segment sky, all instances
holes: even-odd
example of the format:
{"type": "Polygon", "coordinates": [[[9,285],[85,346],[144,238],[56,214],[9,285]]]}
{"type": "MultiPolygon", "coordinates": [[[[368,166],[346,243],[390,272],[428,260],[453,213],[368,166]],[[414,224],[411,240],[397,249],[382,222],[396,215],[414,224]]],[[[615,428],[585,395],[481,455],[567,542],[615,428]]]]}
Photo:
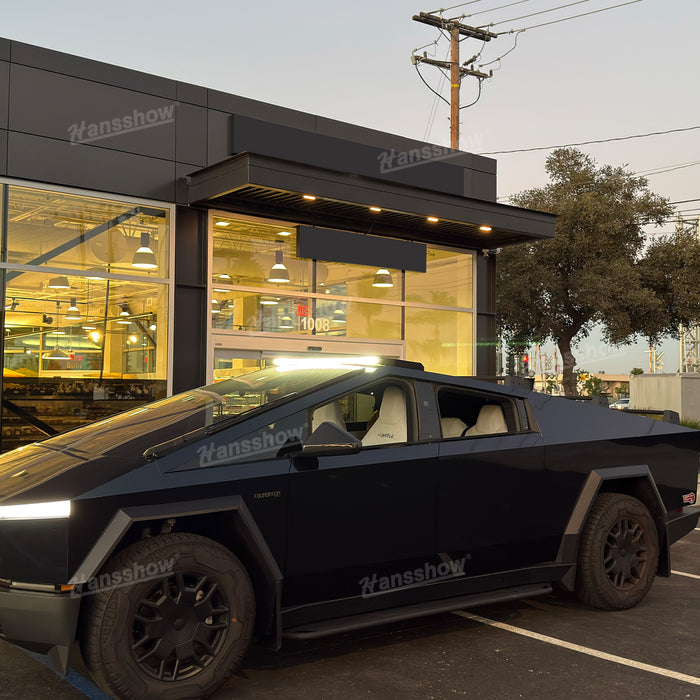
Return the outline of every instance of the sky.
{"type": "MultiPolygon", "coordinates": [[[[125,0],[111,5],[72,0],[13,3],[3,1],[1,36],[50,48],[438,144],[449,145],[449,109],[421,81],[409,59],[414,48],[444,61],[449,47],[437,29],[411,20],[414,14],[440,10],[419,0],[356,0],[344,3],[315,0],[244,2],[237,0],[201,0],[197,3],[174,0],[125,0]]],[[[483,83],[480,100],[461,112],[461,149],[479,154],[573,143],[700,126],[700,92],[698,88],[700,5],[696,0],[642,0],[617,8],[540,27],[532,26],[620,4],[626,0],[474,0],[443,13],[447,18],[465,14],[462,23],[503,33],[488,43],[469,38],[460,44],[462,61],[482,52],[476,63],[495,73],[483,83]],[[566,5],[553,13],[543,11],[566,5]]],[[[601,164],[624,165],[637,174],[647,174],[651,189],[675,202],[700,198],[700,128],[671,134],[580,146],[601,164]]],[[[497,154],[499,198],[547,183],[543,165],[549,150],[497,154]]],[[[607,348],[596,333],[579,348],[579,366],[592,371],[628,373],[632,367],[650,367],[643,343],[627,348],[607,348]]],[[[664,371],[678,371],[678,343],[664,343],[664,371]]],[[[461,103],[468,104],[478,96],[475,79],[464,80],[461,103]]],[[[423,65],[420,72],[434,90],[441,85],[439,70],[423,65]]],[[[677,205],[687,217],[700,215],[700,200],[677,205]]],[[[448,86],[442,81],[442,95],[448,97],[448,86]]]]}

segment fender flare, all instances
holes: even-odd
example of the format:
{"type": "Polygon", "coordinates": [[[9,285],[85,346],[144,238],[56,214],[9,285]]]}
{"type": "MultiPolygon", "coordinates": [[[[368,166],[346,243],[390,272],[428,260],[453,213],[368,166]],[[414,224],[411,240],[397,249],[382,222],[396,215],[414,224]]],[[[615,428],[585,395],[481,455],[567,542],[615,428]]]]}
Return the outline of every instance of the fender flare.
{"type": "Polygon", "coordinates": [[[124,507],[118,510],[71,577],[69,584],[76,585],[87,582],[97,574],[132,525],[139,521],[174,519],[190,516],[224,512],[235,512],[251,547],[258,557],[269,587],[274,593],[273,609],[275,634],[275,642],[278,649],[281,644],[281,604],[283,575],[257,524],[241,496],[228,496],[171,503],[124,507]]]}
{"type": "Polygon", "coordinates": [[[594,500],[601,490],[604,484],[619,481],[619,482],[642,481],[649,491],[652,503],[649,509],[659,534],[659,553],[658,574],[664,576],[670,575],[670,553],[666,535],[666,509],[648,465],[630,465],[610,468],[594,469],[589,473],[580,492],[575,506],[572,512],[561,540],[556,561],[574,565],[567,573],[561,583],[567,590],[573,590],[575,582],[575,566],[577,559],[579,538],[594,500]]]}

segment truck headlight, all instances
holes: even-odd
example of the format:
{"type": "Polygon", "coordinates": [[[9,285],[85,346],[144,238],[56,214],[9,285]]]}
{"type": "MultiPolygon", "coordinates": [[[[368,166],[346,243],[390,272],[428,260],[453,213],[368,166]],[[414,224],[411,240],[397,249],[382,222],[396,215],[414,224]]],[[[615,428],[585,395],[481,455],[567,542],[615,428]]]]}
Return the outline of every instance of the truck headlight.
{"type": "Polygon", "coordinates": [[[71,506],[71,501],[62,501],[14,505],[0,506],[0,520],[37,519],[66,518],[70,516],[71,506]]]}

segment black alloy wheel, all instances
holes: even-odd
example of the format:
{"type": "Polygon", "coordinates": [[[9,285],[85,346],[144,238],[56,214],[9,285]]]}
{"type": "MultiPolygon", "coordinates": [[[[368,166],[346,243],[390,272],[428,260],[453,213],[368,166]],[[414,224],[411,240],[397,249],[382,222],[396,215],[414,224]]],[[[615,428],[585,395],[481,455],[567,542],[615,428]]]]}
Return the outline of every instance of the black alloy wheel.
{"type": "Polygon", "coordinates": [[[114,697],[144,700],[159,700],[163,698],[205,698],[217,690],[238,666],[252,639],[255,617],[255,598],[250,580],[241,562],[226,548],[212,540],[190,533],[170,533],[149,538],[131,545],[107,562],[96,579],[101,583],[120,580],[119,585],[104,586],[86,597],[80,641],[86,663],[98,685],[114,697]]]}
{"type": "Polygon", "coordinates": [[[602,493],[596,497],[580,536],[576,581],[576,593],[582,601],[595,607],[610,610],[618,610],[632,607],[640,602],[649,590],[657,571],[659,552],[658,531],[646,505],[630,495],[615,493],[602,493]]]}

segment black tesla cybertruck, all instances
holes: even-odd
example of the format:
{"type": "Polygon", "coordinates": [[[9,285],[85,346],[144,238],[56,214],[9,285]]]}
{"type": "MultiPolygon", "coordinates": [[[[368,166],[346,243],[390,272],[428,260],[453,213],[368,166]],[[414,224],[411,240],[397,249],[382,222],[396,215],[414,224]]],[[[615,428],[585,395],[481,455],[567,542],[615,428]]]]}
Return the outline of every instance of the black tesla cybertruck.
{"type": "Polygon", "coordinates": [[[0,635],[19,645],[48,654],[54,666],[66,673],[73,654],[81,653],[97,684],[117,698],[190,698],[207,696],[227,680],[253,641],[277,648],[285,638],[311,638],[407,618],[547,593],[557,586],[574,592],[592,606],[613,610],[631,607],[643,598],[656,575],[670,575],[669,547],[698,524],[696,497],[700,433],[681,426],[467,378],[428,373],[415,363],[310,358],[304,361],[278,360],[274,366],[167,398],[0,456],[0,635]]]}

